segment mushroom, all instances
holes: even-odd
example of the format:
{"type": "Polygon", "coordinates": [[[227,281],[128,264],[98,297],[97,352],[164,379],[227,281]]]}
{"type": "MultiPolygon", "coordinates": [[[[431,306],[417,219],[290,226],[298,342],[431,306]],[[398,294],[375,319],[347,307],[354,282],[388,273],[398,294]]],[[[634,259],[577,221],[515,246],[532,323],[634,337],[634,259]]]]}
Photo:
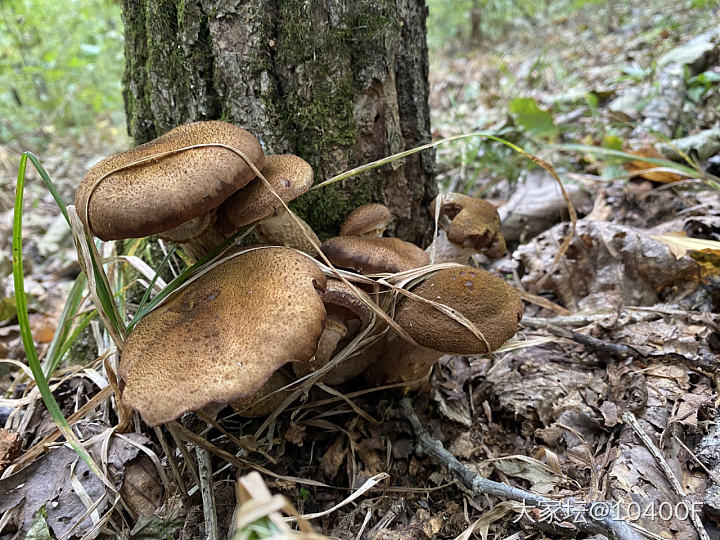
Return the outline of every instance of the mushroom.
{"type": "MultiPolygon", "coordinates": [[[[319,246],[320,241],[310,227],[297,216],[291,216],[277,198],[259,177],[234,194],[224,202],[218,211],[219,226],[228,237],[241,227],[257,221],[255,232],[260,241],[269,245],[282,245],[298,249],[314,256],[317,252],[308,237],[319,246]]],[[[300,157],[290,154],[266,156],[265,165],[261,172],[274,191],[279,195],[284,203],[291,201],[308,190],[313,182],[314,174],[310,165],[300,157]]]]}
{"type": "Polygon", "coordinates": [[[326,313],[318,291],[325,287],[325,276],[313,260],[297,251],[282,247],[269,247],[240,253],[211,268],[141,320],[127,339],[118,368],[122,400],[125,405],[138,411],[148,424],[155,425],[177,418],[184,412],[199,409],[213,403],[253,397],[279,368],[291,361],[309,361],[313,356],[325,324],[326,313]]]}
{"type": "Polygon", "coordinates": [[[92,234],[104,240],[112,240],[141,237],[164,232],[183,225],[177,236],[189,244],[189,250],[194,251],[193,238],[199,234],[195,226],[208,226],[213,220],[212,211],[228,197],[255,177],[253,170],[238,152],[242,153],[260,170],[264,164],[264,156],[258,140],[247,131],[229,123],[217,121],[208,121],[182,125],[149,142],[103,160],[90,169],[78,188],[74,203],[82,221],[92,234]]]}
{"type": "Polygon", "coordinates": [[[394,318],[398,324],[421,348],[411,345],[395,334],[390,337],[379,361],[367,369],[366,378],[377,385],[411,381],[426,376],[435,362],[444,354],[469,355],[487,353],[495,350],[516,333],[523,309],[522,302],[513,287],[500,278],[488,272],[467,266],[459,266],[437,271],[412,289],[412,293],[424,299],[447,306],[470,321],[480,333],[480,338],[467,327],[428,302],[405,296],[398,302],[394,318]]]}
{"type": "Polygon", "coordinates": [[[321,246],[321,250],[332,264],[344,268],[348,268],[363,274],[388,273],[396,273],[427,265],[429,261],[428,254],[415,245],[396,238],[342,236],[329,239],[321,246]]]}
{"type": "Polygon", "coordinates": [[[445,262],[457,262],[465,265],[474,253],[481,253],[492,259],[501,257],[505,251],[505,242],[500,232],[500,219],[495,206],[483,200],[457,193],[445,193],[437,196],[430,204],[430,211],[434,217],[439,210],[439,230],[438,235],[426,251],[431,255],[434,263],[445,262]]]}
{"type": "MultiPolygon", "coordinates": [[[[342,348],[352,339],[369,325],[372,320],[373,314],[372,309],[364,302],[358,296],[350,287],[340,280],[332,279],[327,282],[325,290],[320,293],[327,313],[327,318],[323,332],[320,338],[314,359],[307,363],[295,363],[291,366],[298,377],[304,376],[327,364],[331,359],[335,351],[342,348]]],[[[368,362],[357,355],[345,360],[323,377],[323,382],[330,384],[341,384],[361,373],[368,366],[368,362]]]]}
{"type": "Polygon", "coordinates": [[[347,217],[341,227],[340,236],[375,237],[381,237],[386,229],[391,219],[391,213],[388,207],[379,203],[369,203],[361,206],[352,211],[347,217]]]}

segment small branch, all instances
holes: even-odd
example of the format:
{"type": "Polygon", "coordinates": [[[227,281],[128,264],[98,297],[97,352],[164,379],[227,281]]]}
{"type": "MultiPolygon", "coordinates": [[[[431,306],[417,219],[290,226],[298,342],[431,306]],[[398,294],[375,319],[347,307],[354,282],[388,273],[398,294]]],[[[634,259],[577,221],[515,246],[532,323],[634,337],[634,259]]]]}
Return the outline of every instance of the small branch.
{"type": "Polygon", "coordinates": [[[631,428],[653,456],[664,473],[678,496],[686,503],[689,511],[688,516],[698,534],[699,540],[710,540],[709,536],[692,504],[688,504],[687,498],[684,490],[680,482],[663,455],[659,448],[655,445],[650,437],[644,430],[636,418],[635,415],[629,412],[624,412],[621,416],[626,425],[631,428]]]}
{"type": "Polygon", "coordinates": [[[203,504],[203,509],[205,524],[205,535],[208,540],[219,540],[213,484],[211,459],[208,451],[196,445],[195,449],[197,457],[200,481],[200,486],[203,504]]]}
{"type": "Polygon", "coordinates": [[[714,357],[711,359],[699,354],[692,358],[673,352],[653,352],[645,354],[631,346],[620,343],[613,343],[576,332],[548,323],[535,320],[532,326],[546,329],[551,333],[559,337],[571,340],[593,350],[624,357],[628,357],[651,361],[663,361],[682,364],[691,369],[699,369],[714,373],[717,369],[714,362],[714,357]]]}
{"type": "MultiPolygon", "coordinates": [[[[436,440],[432,438],[414,411],[411,400],[406,397],[399,402],[405,417],[411,424],[418,440],[419,447],[434,460],[446,467],[456,480],[477,495],[487,494],[522,503],[526,506],[533,507],[558,508],[558,501],[507,484],[486,479],[465,467],[436,440]]],[[[643,540],[642,536],[633,530],[627,522],[617,519],[614,515],[596,519],[580,505],[568,505],[557,512],[556,518],[572,523],[581,531],[594,534],[603,534],[615,540],[643,540]]]]}

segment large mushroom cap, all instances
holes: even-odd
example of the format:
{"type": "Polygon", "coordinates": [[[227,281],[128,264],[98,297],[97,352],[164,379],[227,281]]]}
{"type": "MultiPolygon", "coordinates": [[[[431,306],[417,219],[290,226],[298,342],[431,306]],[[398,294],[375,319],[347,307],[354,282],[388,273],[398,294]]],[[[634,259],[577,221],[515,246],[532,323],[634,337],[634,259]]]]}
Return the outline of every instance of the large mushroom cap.
{"type": "Polygon", "coordinates": [[[468,266],[440,270],[412,289],[413,293],[423,298],[443,304],[462,314],[476,326],[490,346],[489,351],[483,341],[479,339],[463,324],[442,313],[429,303],[405,297],[398,304],[395,320],[417,343],[425,347],[446,353],[465,354],[476,354],[489,352],[498,348],[516,333],[518,324],[522,316],[523,307],[520,298],[510,285],[501,279],[487,272],[468,266]]]}
{"type": "Polygon", "coordinates": [[[156,425],[176,418],[184,412],[201,408],[212,402],[225,402],[254,395],[278,368],[291,361],[308,361],[313,355],[325,323],[325,309],[316,288],[323,289],[326,281],[319,267],[308,257],[288,248],[262,248],[238,255],[215,267],[180,291],[138,323],[125,344],[118,371],[123,384],[122,399],[126,405],[138,411],[149,425],[156,425]]]}
{"type": "Polygon", "coordinates": [[[499,258],[505,250],[505,243],[500,231],[501,222],[496,207],[484,200],[457,193],[446,193],[437,196],[430,205],[430,211],[434,216],[437,204],[440,204],[440,227],[446,231],[448,240],[460,247],[471,248],[477,252],[481,252],[492,258],[499,258]]]}
{"type": "Polygon", "coordinates": [[[104,240],[140,237],[163,232],[210,211],[238,189],[248,183],[255,175],[243,158],[227,146],[242,151],[260,170],[264,164],[264,156],[258,140],[247,131],[231,124],[218,121],[192,123],[177,127],[154,140],[103,160],[92,168],[84,178],[76,194],[75,203],[79,216],[95,235],[104,240]],[[186,148],[196,145],[212,145],[195,148],[186,148]]]}
{"type": "Polygon", "coordinates": [[[343,223],[340,232],[340,236],[344,236],[381,237],[388,225],[392,217],[390,210],[387,206],[379,203],[369,203],[361,206],[353,210],[347,217],[343,223]]]}
{"type": "Polygon", "coordinates": [[[427,265],[429,264],[429,255],[415,245],[396,238],[377,237],[367,238],[348,236],[342,236],[330,239],[321,246],[321,250],[332,264],[344,268],[352,269],[363,274],[386,273],[396,273],[427,265]]]}
{"type": "MultiPolygon", "coordinates": [[[[219,218],[221,223],[229,223],[233,229],[246,225],[270,215],[276,214],[284,210],[280,202],[267,188],[260,178],[255,178],[251,183],[228,198],[219,209],[219,218]]],[[[268,182],[285,203],[289,202],[307,191],[313,183],[314,174],[310,165],[300,157],[289,154],[282,155],[269,155],[265,157],[265,165],[261,172],[268,182]]]]}

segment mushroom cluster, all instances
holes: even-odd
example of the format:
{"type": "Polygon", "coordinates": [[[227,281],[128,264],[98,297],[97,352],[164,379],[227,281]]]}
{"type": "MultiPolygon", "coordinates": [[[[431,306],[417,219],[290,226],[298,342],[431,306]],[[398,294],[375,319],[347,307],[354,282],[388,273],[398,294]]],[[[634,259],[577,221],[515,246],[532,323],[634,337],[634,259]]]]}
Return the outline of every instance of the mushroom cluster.
{"type": "Polygon", "coordinates": [[[75,203],[86,230],[106,241],[157,234],[181,244],[190,257],[197,260],[245,226],[252,225],[261,245],[239,252],[203,269],[137,324],[124,344],[117,373],[123,405],[138,411],[147,424],[155,425],[175,419],[185,412],[228,402],[248,416],[271,413],[276,401],[261,399],[312,373],[328,384],[341,384],[361,374],[371,384],[414,383],[428,377],[431,367],[444,354],[481,354],[496,350],[516,332],[523,306],[512,286],[486,271],[466,265],[474,252],[497,259],[505,250],[496,209],[484,201],[457,194],[440,195],[429,208],[438,217],[439,235],[427,251],[403,240],[383,236],[392,218],[389,208],[377,203],[361,206],[348,216],[337,237],[321,243],[311,228],[286,208],[288,202],[308,190],[313,182],[313,168],[296,155],[264,155],[259,143],[249,132],[226,122],[212,121],[183,125],[148,143],[104,160],[90,170],[77,191],[75,203]],[[364,335],[375,336],[339,364],[327,365],[338,352],[364,335]],[[389,278],[398,273],[414,275],[403,289],[392,285],[389,278]],[[345,272],[324,269],[313,257],[320,257],[345,272]],[[454,261],[462,264],[430,265],[442,261],[454,261]]]}

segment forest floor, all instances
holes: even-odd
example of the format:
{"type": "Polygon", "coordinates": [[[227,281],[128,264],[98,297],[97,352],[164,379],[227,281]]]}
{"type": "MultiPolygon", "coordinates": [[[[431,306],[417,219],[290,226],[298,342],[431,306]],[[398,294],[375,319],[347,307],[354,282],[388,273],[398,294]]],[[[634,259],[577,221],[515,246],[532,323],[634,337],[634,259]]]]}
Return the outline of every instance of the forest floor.
{"type": "MultiPolygon", "coordinates": [[[[354,501],[311,521],[316,530],[338,539],[504,538],[522,540],[571,537],[603,539],[611,530],[583,531],[583,525],[561,516],[563,504],[587,512],[589,502],[613,501],[598,510],[632,525],[640,538],[685,539],[720,538],[720,447],[717,358],[720,347],[720,249],[709,241],[720,241],[720,191],[713,177],[720,169],[720,19],[713,11],[700,20],[671,2],[654,2],[616,15],[621,22],[596,19],[588,9],[558,21],[517,21],[502,41],[488,41],[480,49],[433,51],[430,73],[434,139],[482,130],[512,142],[556,167],[579,217],[571,224],[566,203],[551,174],[507,146],[478,137],[437,148],[440,187],[484,197],[499,205],[509,252],[500,261],[475,260],[525,292],[525,311],[519,334],[506,349],[489,357],[444,357],[433,372],[430,391],[413,397],[414,409],[427,431],[472,473],[549,497],[558,504],[525,509],[494,496],[473,494],[436,461],[418,452],[415,432],[392,393],[361,392],[346,401],[318,390],[299,414],[282,414],[269,429],[270,447],[259,445],[253,435],[261,422],[224,417],[222,427],[204,432],[207,440],[233,454],[245,447],[232,464],[262,466],[270,491],[284,494],[303,514],[326,511],[367,482],[380,482],[354,501]],[[635,163],[631,174],[622,152],[677,159],[679,165],[643,172],[652,164],[635,163]],[[569,246],[562,243],[575,227],[569,246]]],[[[131,538],[197,538],[205,536],[200,489],[181,495],[169,465],[182,462],[178,475],[192,486],[197,472],[179,451],[166,455],[160,445],[171,444],[177,433],[136,433],[103,447],[112,418],[106,411],[74,426],[86,439],[96,434],[96,451],[113,475],[125,473],[124,497],[134,509],[155,509],[155,517],[131,522],[110,511],[111,527],[131,538]],[[158,476],[153,460],[157,454],[167,478],[158,476]]],[[[48,349],[78,268],[71,240],[52,198],[33,172],[28,175],[24,219],[25,287],[30,297],[31,325],[40,352],[48,349]]],[[[70,450],[59,447],[23,470],[23,484],[0,481],[0,536],[11,538],[12,527],[64,530],[106,491],[70,450]]],[[[25,358],[15,311],[11,263],[12,190],[17,169],[17,148],[0,150],[0,243],[0,360],[0,389],[9,391],[0,402],[1,419],[24,437],[23,450],[31,447],[55,428],[34,394],[26,396],[13,361],[25,358]]],[[[123,130],[105,125],[91,141],[60,141],[39,156],[65,199],[71,200],[79,180],[98,158],[128,146],[123,130]]],[[[56,372],[57,396],[66,417],[79,409],[104,381],[92,344],[105,349],[98,327],[89,326],[71,352],[74,363],[56,372]]],[[[215,498],[220,530],[227,531],[235,502],[232,467],[215,458],[215,498]]],[[[115,500],[109,496],[70,537],[87,533],[115,500]]],[[[0,436],[0,468],[15,457],[0,436]]],[[[186,419],[184,428],[201,432],[207,424],[186,419]]]]}

